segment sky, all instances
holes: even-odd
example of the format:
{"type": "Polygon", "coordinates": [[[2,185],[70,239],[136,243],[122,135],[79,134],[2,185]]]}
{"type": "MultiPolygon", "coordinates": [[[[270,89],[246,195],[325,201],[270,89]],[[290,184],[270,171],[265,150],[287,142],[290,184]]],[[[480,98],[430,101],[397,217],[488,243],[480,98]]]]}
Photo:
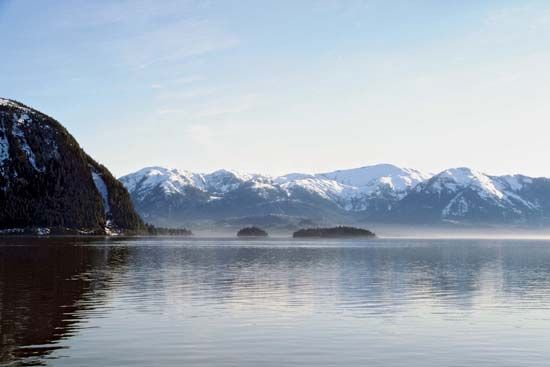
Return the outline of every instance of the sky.
{"type": "Polygon", "coordinates": [[[222,168],[276,175],[292,172],[321,172],[388,162],[436,173],[447,168],[467,166],[490,174],[518,173],[550,177],[550,1],[423,0],[201,0],[0,0],[0,33],[2,37],[0,60],[0,96],[17,100],[55,117],[73,134],[88,153],[118,176],[149,166],[165,166],[205,173],[222,168]]]}

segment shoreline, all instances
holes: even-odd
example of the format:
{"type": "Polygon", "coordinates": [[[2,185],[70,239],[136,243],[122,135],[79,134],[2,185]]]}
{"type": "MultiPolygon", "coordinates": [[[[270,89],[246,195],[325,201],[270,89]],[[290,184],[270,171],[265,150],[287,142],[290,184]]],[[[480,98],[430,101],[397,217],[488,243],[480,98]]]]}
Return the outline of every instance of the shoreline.
{"type": "Polygon", "coordinates": [[[155,235],[44,235],[22,234],[12,235],[0,234],[0,240],[15,239],[66,239],[99,240],[150,239],[173,239],[195,241],[220,240],[235,242],[277,242],[281,241],[290,242],[332,242],[336,241],[355,242],[400,241],[466,241],[470,240],[489,241],[550,241],[550,235],[468,235],[458,236],[450,235],[428,236],[413,235],[403,236],[392,235],[371,237],[305,237],[293,238],[292,235],[271,235],[267,237],[240,237],[229,235],[155,235]]]}

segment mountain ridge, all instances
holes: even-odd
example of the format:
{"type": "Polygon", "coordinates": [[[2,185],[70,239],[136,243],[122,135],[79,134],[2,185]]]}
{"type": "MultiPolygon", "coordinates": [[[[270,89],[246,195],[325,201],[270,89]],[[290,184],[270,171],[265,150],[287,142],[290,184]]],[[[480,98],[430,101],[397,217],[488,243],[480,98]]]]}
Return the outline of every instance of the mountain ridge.
{"type": "Polygon", "coordinates": [[[547,204],[550,198],[550,179],[517,175],[492,176],[465,167],[453,168],[434,174],[388,164],[381,164],[317,174],[295,173],[276,177],[258,174],[245,174],[227,170],[219,170],[209,174],[185,173],[200,178],[201,185],[194,185],[188,180],[175,191],[163,197],[161,188],[172,185],[169,176],[180,171],[157,167],[144,169],[120,178],[129,191],[139,211],[154,222],[171,218],[177,221],[193,221],[193,214],[188,212],[180,217],[181,206],[190,205],[203,212],[200,220],[277,215],[298,217],[323,223],[368,221],[373,222],[438,224],[445,223],[488,224],[528,224],[539,225],[546,222],[550,212],[547,204]],[[251,211],[232,209],[224,205],[230,197],[237,201],[240,195],[248,196],[247,207],[251,211]],[[225,184],[209,182],[212,175],[225,184]],[[149,176],[155,169],[157,177],[152,182],[149,176]],[[170,207],[170,212],[162,213],[164,204],[170,207]],[[204,198],[202,202],[192,199],[193,195],[204,198]],[[153,211],[146,202],[157,204],[153,211]],[[223,211],[223,215],[214,212],[216,208],[223,211]],[[308,213],[305,206],[317,213],[308,213]]]}

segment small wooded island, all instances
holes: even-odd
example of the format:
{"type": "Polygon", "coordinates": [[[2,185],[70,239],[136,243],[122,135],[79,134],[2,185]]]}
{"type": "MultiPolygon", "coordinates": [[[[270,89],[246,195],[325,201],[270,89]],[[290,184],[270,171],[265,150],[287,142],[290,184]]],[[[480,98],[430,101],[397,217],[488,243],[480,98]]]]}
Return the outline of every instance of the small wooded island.
{"type": "Polygon", "coordinates": [[[193,232],[185,228],[170,228],[156,227],[153,225],[146,223],[146,226],[148,234],[152,236],[192,236],[193,232]]]}
{"type": "Polygon", "coordinates": [[[293,233],[293,238],[339,238],[362,237],[373,238],[377,236],[372,232],[366,229],[343,226],[337,226],[339,227],[325,228],[315,228],[301,229],[293,233]]]}
{"type": "Polygon", "coordinates": [[[246,227],[238,231],[237,236],[240,237],[267,237],[268,233],[264,230],[260,228],[252,226],[253,227],[246,227]]]}

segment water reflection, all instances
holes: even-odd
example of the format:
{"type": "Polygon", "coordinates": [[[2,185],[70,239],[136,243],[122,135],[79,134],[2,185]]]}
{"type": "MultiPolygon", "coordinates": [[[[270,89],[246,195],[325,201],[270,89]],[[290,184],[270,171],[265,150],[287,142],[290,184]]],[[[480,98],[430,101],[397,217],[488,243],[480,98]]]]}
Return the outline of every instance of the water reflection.
{"type": "Polygon", "coordinates": [[[25,365],[42,365],[45,358],[54,351],[65,348],[59,342],[72,336],[79,330],[85,328],[85,320],[90,311],[101,305],[111,287],[110,283],[116,273],[117,268],[124,264],[127,248],[93,247],[80,246],[87,243],[82,240],[65,239],[55,240],[55,244],[47,240],[16,238],[1,240],[0,246],[0,362],[19,360],[25,365]]]}
{"type": "Polygon", "coordinates": [[[56,364],[147,365],[255,365],[274,361],[283,348],[289,364],[313,365],[382,363],[405,366],[412,356],[426,353],[422,366],[440,365],[465,358],[471,363],[490,366],[517,358],[515,365],[537,365],[550,356],[540,342],[540,330],[527,328],[533,325],[550,326],[546,313],[550,304],[550,247],[548,243],[532,241],[390,241],[309,243],[276,241],[258,242],[168,240],[141,241],[127,240],[109,241],[3,239],[0,247],[0,361],[5,363],[48,364],[51,358],[56,358],[56,364]],[[514,346],[517,356],[504,353],[522,329],[529,344],[514,346]],[[368,356],[352,346],[359,340],[368,341],[371,348],[368,356]],[[434,356],[427,347],[427,340],[446,352],[434,356]],[[251,356],[247,350],[254,343],[260,355],[251,356]],[[486,359],[485,350],[492,350],[495,356],[490,364],[486,359]],[[385,348],[396,349],[391,356],[379,354],[385,348]],[[475,330],[478,340],[467,337],[470,330],[475,330]],[[140,354],[145,347],[150,352],[140,354]]]}

